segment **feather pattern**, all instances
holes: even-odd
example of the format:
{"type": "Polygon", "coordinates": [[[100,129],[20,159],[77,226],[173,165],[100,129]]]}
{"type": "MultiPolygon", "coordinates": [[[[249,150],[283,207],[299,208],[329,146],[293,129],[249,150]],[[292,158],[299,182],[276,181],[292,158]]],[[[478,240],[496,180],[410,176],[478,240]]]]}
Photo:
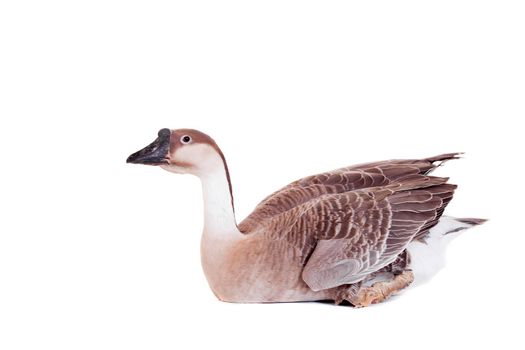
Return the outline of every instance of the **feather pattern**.
{"type": "Polygon", "coordinates": [[[444,161],[457,158],[457,152],[420,160],[396,160],[372,163],[348,167],[298,180],[276,192],[261,202],[250,216],[239,225],[240,230],[247,234],[262,232],[270,239],[285,240],[297,250],[304,268],[302,277],[311,289],[320,290],[357,282],[393,262],[413,239],[423,239],[430,229],[436,224],[452,196],[456,186],[447,183],[447,178],[436,177],[427,175],[444,161]]]}
{"type": "Polygon", "coordinates": [[[446,161],[458,158],[461,153],[450,153],[418,160],[392,160],[368,163],[341,168],[333,171],[311,176],[295,181],[266,197],[255,209],[239,226],[240,230],[246,233],[251,231],[263,221],[322,195],[347,192],[365,188],[385,186],[394,182],[402,183],[402,180],[414,175],[426,175],[446,161]]]}

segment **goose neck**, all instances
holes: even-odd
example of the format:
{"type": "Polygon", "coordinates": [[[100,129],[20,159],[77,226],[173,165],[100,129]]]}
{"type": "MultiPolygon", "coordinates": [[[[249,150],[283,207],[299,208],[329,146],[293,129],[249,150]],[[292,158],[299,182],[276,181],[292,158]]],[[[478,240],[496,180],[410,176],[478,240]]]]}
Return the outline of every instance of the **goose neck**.
{"type": "Polygon", "coordinates": [[[229,178],[226,168],[222,168],[201,176],[204,204],[204,233],[220,236],[236,234],[240,234],[236,223],[233,204],[233,200],[229,178]]]}

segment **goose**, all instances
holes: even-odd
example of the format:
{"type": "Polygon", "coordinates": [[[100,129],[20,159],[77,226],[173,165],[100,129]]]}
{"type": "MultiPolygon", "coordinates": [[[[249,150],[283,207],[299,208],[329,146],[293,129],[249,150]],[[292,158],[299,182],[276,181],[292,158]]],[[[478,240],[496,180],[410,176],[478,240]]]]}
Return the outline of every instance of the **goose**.
{"type": "Polygon", "coordinates": [[[330,300],[338,304],[345,302],[356,307],[363,307],[382,302],[410,285],[415,280],[426,281],[443,267],[443,254],[446,246],[461,230],[483,223],[483,219],[459,219],[442,216],[444,209],[451,200],[457,186],[448,182],[448,178],[428,175],[446,161],[459,158],[460,153],[450,153],[422,159],[392,160],[355,165],[299,179],[267,196],[241,224],[236,223],[231,181],[225,157],[215,141],[205,133],[192,129],[165,129],[160,130],[155,141],[127,158],[127,163],[156,166],[173,173],[194,175],[201,179],[204,203],[204,226],[201,241],[201,263],[210,288],[220,301],[241,303],[289,302],[330,300]]]}

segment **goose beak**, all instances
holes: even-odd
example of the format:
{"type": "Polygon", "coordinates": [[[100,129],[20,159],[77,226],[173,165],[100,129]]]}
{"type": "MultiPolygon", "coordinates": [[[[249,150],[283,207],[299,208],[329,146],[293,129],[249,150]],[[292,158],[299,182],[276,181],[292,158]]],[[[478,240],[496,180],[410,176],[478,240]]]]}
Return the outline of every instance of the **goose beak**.
{"type": "Polygon", "coordinates": [[[171,131],[167,128],[159,130],[157,139],[150,144],[144,148],[132,154],[128,157],[126,162],[135,164],[156,165],[160,165],[169,164],[169,159],[170,141],[171,131]]]}

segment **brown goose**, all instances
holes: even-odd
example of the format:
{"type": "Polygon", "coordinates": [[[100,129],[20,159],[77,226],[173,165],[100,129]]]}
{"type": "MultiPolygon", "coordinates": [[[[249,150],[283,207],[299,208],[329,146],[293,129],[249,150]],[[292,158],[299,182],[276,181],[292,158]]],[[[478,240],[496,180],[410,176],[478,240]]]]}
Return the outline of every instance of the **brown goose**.
{"type": "Polygon", "coordinates": [[[393,160],[357,165],[303,178],[288,185],[264,199],[246,219],[237,226],[234,215],[232,189],[225,158],[214,140],[204,133],[190,129],[161,129],[155,142],[128,157],[127,162],[159,166],[169,172],[194,174],[201,179],[204,199],[205,219],[201,245],[202,265],[211,289],[220,300],[231,302],[280,302],[333,300],[337,303],[347,301],[359,307],[382,301],[410,284],[415,279],[428,280],[442,265],[443,249],[457,231],[484,222],[482,219],[457,219],[441,217],[446,206],[452,198],[456,185],[446,183],[448,179],[427,175],[444,161],[458,158],[458,152],[417,160],[393,160]]]}

